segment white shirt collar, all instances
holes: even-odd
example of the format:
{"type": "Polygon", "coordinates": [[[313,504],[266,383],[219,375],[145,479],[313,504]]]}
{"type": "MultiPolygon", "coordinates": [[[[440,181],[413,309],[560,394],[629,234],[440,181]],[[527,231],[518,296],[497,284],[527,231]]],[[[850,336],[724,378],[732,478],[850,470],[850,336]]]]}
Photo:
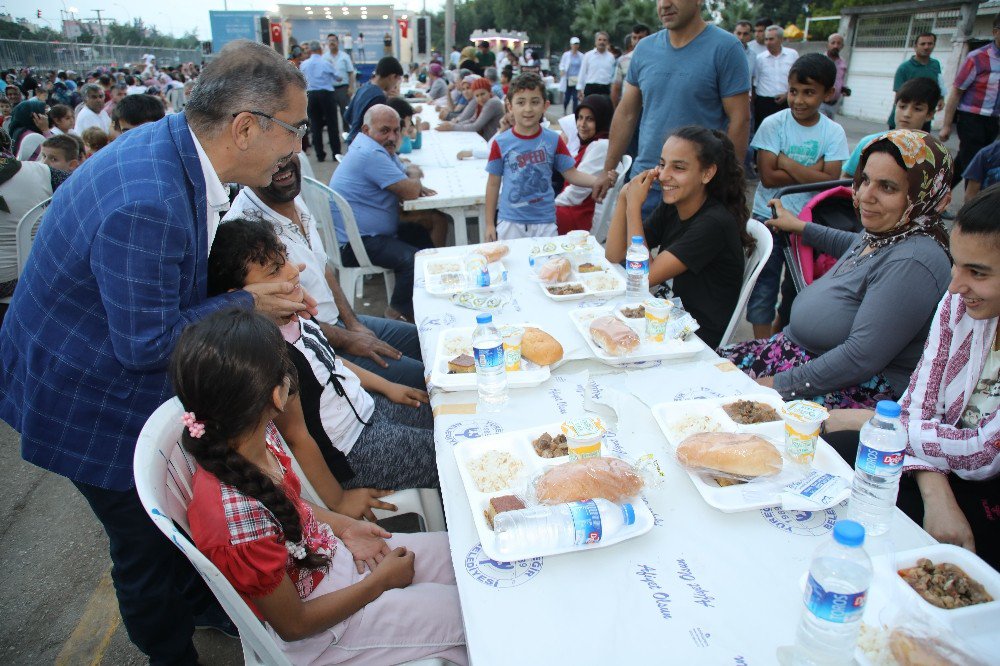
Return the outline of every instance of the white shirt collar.
{"type": "MultiPolygon", "coordinates": [[[[257,207],[266,215],[283,225],[295,227],[297,229],[299,228],[292,220],[274,210],[260,199],[251,188],[245,187],[241,192],[257,207]]],[[[300,193],[294,200],[295,208],[303,222],[303,226],[308,230],[307,220],[311,217],[308,210],[305,206],[300,193]]]]}
{"type": "Polygon", "coordinates": [[[207,233],[208,247],[211,248],[218,225],[223,213],[229,208],[230,204],[228,192],[194,132],[189,126],[189,131],[194,143],[205,180],[207,204],[207,233]]]}

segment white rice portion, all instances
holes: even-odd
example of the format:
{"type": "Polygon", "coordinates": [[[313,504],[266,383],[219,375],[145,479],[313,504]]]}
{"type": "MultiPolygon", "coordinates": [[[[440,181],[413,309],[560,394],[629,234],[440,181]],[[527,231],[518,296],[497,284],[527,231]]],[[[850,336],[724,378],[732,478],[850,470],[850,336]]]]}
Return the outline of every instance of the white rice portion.
{"type": "Polygon", "coordinates": [[[858,646],[873,666],[897,666],[898,662],[894,659],[889,646],[889,631],[884,628],[874,627],[862,622],[859,635],[858,646]]]}
{"type": "Polygon", "coordinates": [[[513,481],[524,467],[523,463],[509,452],[496,450],[491,450],[468,463],[467,467],[479,491],[486,493],[492,493],[511,487],[513,481]]]}

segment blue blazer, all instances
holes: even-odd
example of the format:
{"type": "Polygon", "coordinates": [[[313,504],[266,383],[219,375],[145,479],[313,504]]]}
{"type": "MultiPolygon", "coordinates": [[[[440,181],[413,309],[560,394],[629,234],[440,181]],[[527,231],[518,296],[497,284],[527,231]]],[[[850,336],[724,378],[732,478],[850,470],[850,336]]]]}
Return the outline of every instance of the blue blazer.
{"type": "Polygon", "coordinates": [[[207,299],[207,203],[205,181],[196,148],[183,113],[129,131],[88,160],[60,187],[44,217],[0,332],[0,417],[20,433],[23,459],[79,482],[114,490],[127,490],[133,486],[132,459],[137,436],[149,415],[173,393],[167,373],[169,358],[184,326],[230,304],[252,308],[251,294],[241,291],[207,299]]]}

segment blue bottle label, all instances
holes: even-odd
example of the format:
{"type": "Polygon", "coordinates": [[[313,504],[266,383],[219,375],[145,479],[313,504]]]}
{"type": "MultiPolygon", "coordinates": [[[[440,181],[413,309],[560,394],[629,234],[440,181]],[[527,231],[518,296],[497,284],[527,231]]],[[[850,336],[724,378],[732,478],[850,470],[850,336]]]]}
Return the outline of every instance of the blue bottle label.
{"type": "Polygon", "coordinates": [[[649,260],[626,260],[626,272],[640,271],[644,274],[648,274],[649,268],[649,260]]]}
{"type": "Polygon", "coordinates": [[[867,590],[852,594],[835,593],[826,591],[815,579],[810,572],[805,592],[804,601],[806,606],[813,615],[821,619],[837,623],[848,623],[860,620],[863,613],[867,595],[867,590]]]}
{"type": "Polygon", "coordinates": [[[859,445],[855,467],[873,476],[894,476],[900,472],[904,457],[904,451],[880,451],[872,448],[861,442],[859,445]]]}
{"type": "Polygon", "coordinates": [[[482,348],[474,347],[473,351],[476,365],[478,369],[490,370],[499,367],[504,368],[504,349],[502,343],[494,347],[488,348],[482,348]]]}
{"type": "Polygon", "coordinates": [[[574,524],[575,536],[574,541],[575,545],[581,545],[600,542],[602,535],[602,526],[600,513],[596,504],[593,500],[587,500],[570,503],[570,509],[574,524]]]}

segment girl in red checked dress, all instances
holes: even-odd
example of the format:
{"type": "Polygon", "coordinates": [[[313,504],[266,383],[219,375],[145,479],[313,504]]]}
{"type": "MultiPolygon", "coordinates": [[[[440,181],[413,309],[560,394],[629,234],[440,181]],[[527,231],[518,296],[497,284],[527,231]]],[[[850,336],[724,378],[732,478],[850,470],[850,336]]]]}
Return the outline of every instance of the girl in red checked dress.
{"type": "Polygon", "coordinates": [[[182,444],[198,463],[188,515],[194,544],[216,565],[261,620],[290,661],[296,664],[378,664],[397,663],[427,657],[441,657],[461,665],[468,662],[457,590],[445,533],[401,534],[393,537],[375,524],[352,519],[315,506],[302,498],[300,482],[278,444],[278,434],[270,419],[282,411],[295,385],[294,370],[279,329],[269,320],[250,312],[231,310],[217,313],[185,329],[173,356],[170,369],[174,387],[185,409],[182,444]]]}

